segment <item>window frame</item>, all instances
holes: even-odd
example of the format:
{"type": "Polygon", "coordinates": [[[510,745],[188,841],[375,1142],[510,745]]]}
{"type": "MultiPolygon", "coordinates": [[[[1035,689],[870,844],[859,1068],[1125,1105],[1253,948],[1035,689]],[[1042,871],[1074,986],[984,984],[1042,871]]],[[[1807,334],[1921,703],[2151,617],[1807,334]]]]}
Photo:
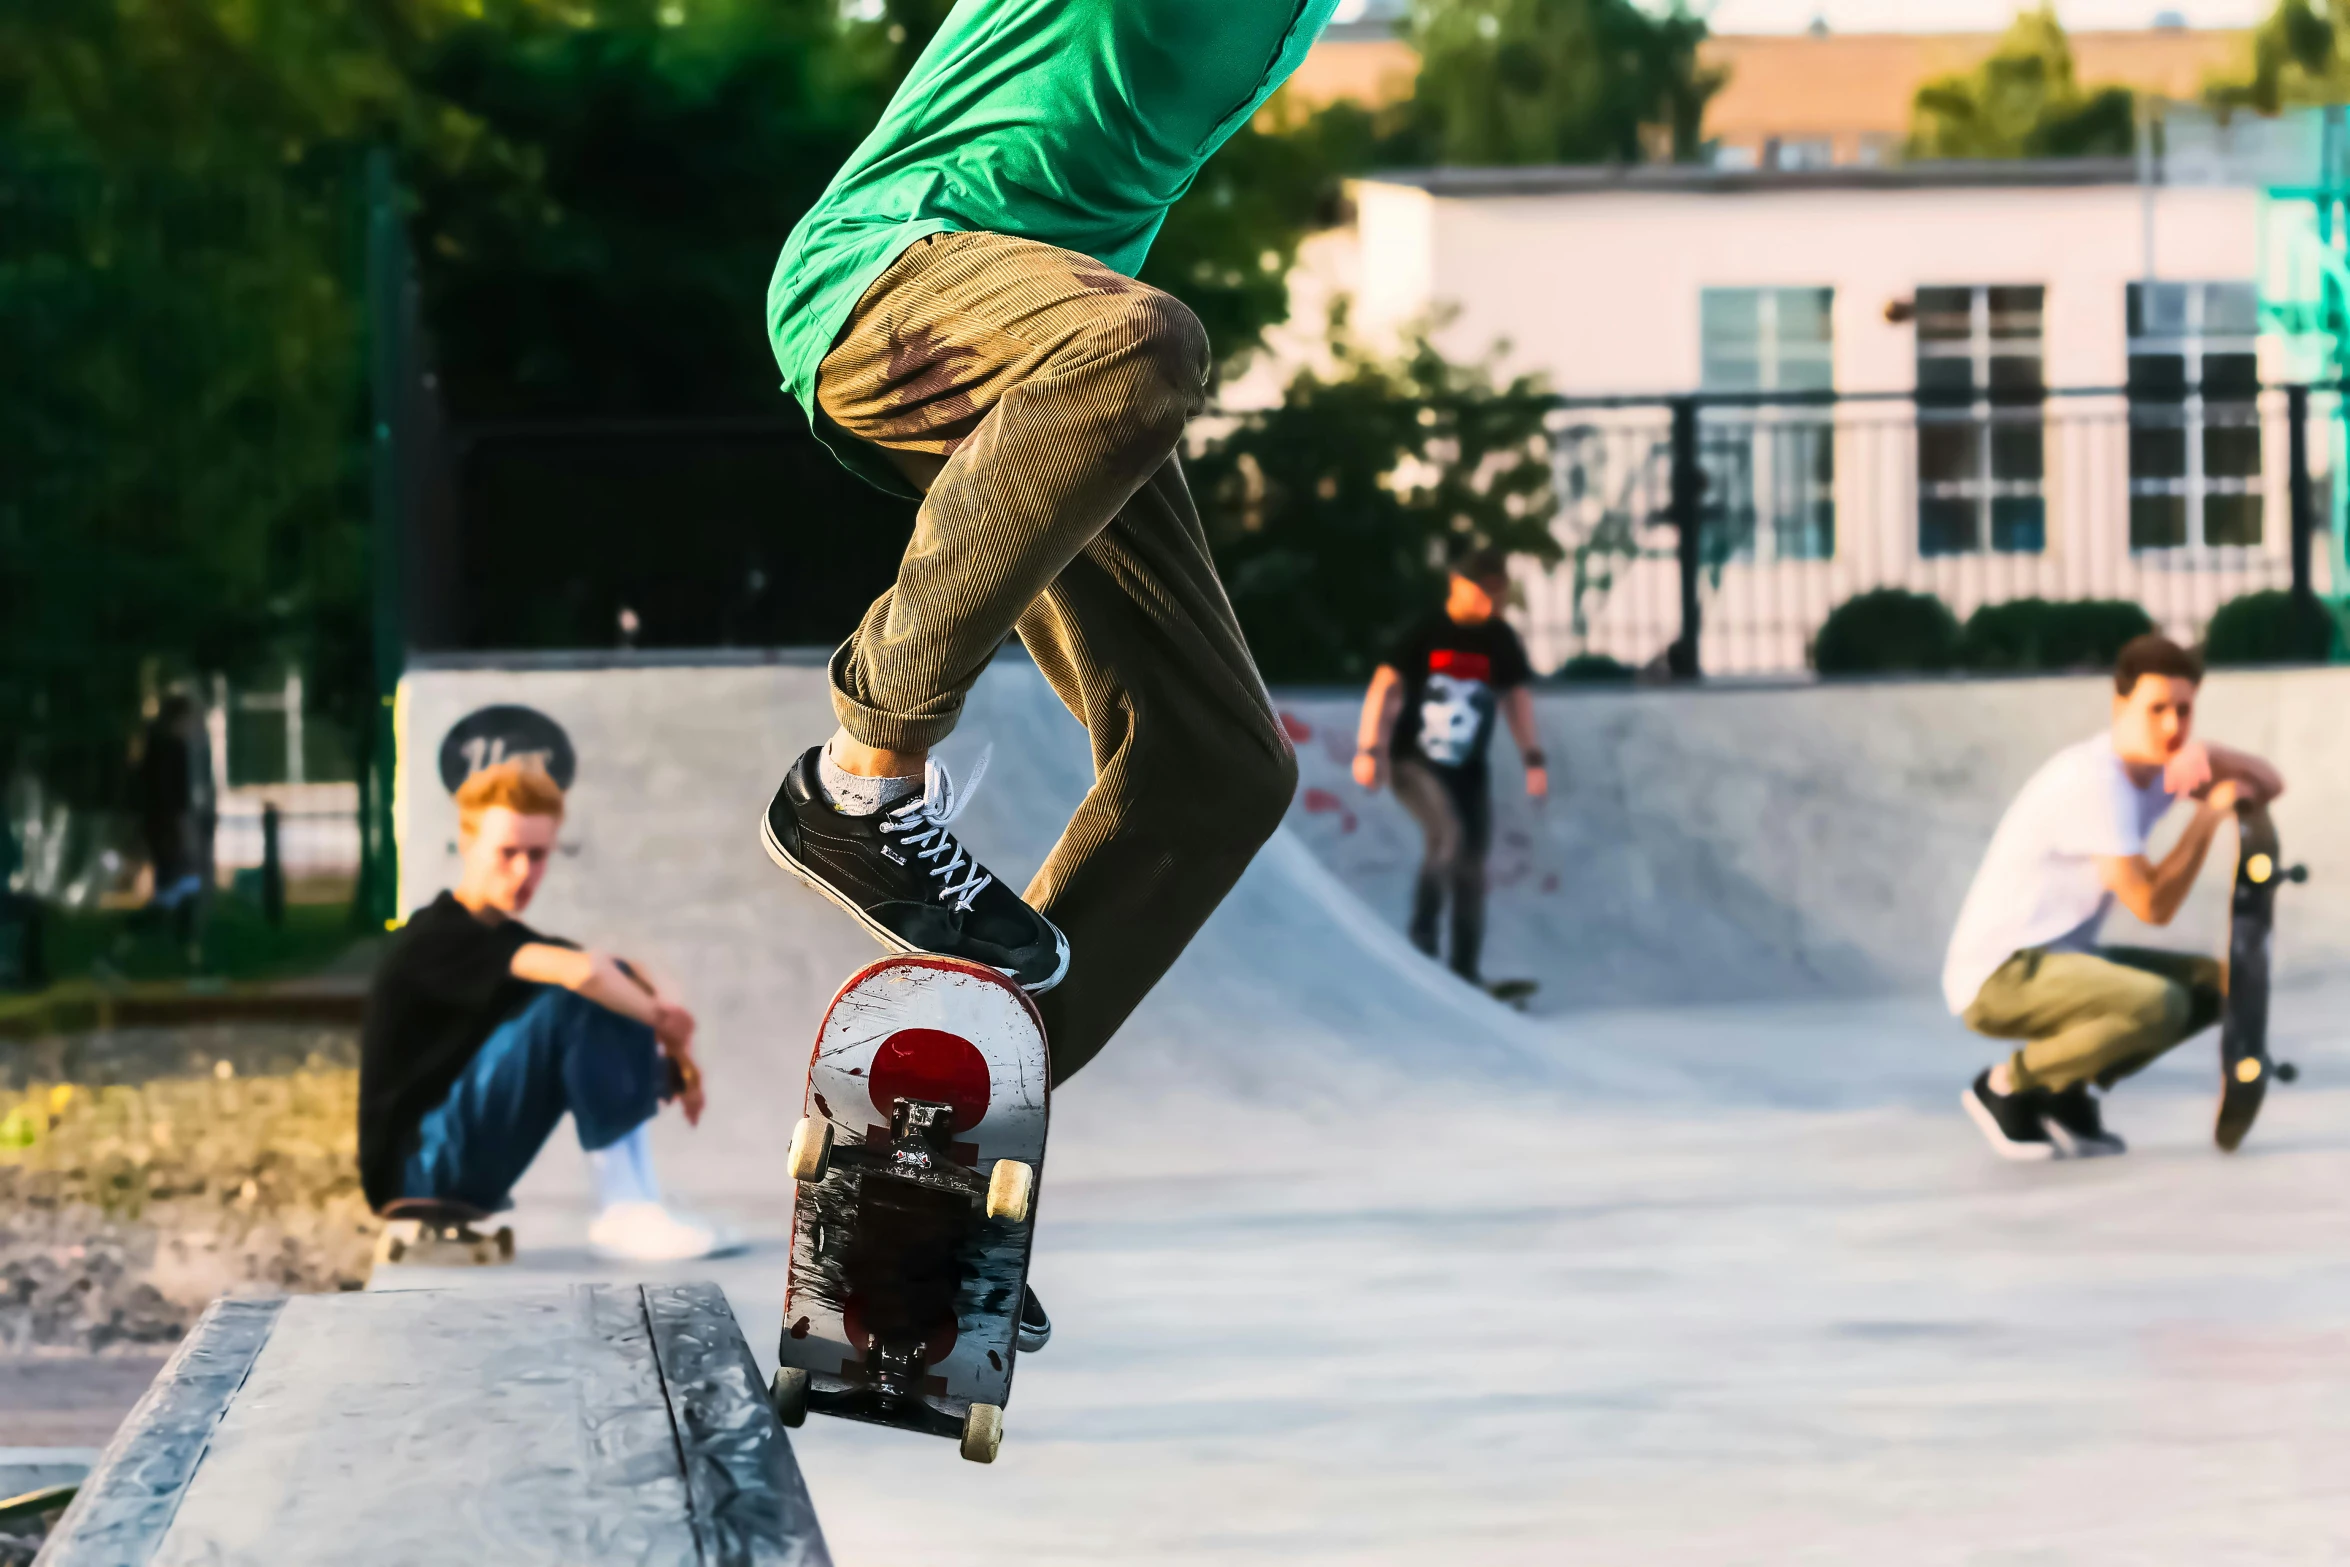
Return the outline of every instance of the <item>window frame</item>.
{"type": "Polygon", "coordinates": [[[1916,292],[1914,360],[1918,373],[1914,393],[1917,424],[1915,546],[1922,559],[1953,555],[2044,555],[2048,549],[2046,327],[2048,287],[2044,284],[1922,284],[1916,292]],[[1963,339],[1927,336],[1927,294],[1967,294],[1967,330],[1963,339]],[[1927,522],[1929,506],[1967,503],[1972,515],[1966,544],[1931,548],[1927,522]],[[2020,313],[1997,308],[1999,295],[2030,296],[2030,333],[2001,332],[2001,317],[2020,313]],[[1929,459],[1937,447],[1969,456],[1964,477],[1928,477],[1929,459]],[[1928,364],[1963,361],[1969,369],[1963,389],[1931,387],[1928,364]],[[2028,451],[2035,471],[2029,477],[2001,476],[2002,458],[2028,451]],[[2029,502],[2028,522],[2003,522],[2003,503],[2029,502]],[[1931,439],[1933,432],[1965,431],[1963,443],[1931,439]],[[2018,377],[2001,365],[2028,364],[2028,372],[2018,377]],[[2010,528],[2010,543],[2000,540],[2003,526],[2010,528]]]}
{"type": "MultiPolygon", "coordinates": [[[[1706,407],[1699,459],[1711,475],[1708,504],[1725,544],[1725,559],[1754,562],[1834,560],[1838,547],[1834,414],[1831,407],[1758,406],[1706,407]]],[[[1836,289],[1831,285],[1704,285],[1699,292],[1701,387],[1702,393],[1834,392],[1836,289]],[[1751,355],[1718,353],[1712,327],[1717,302],[1743,298],[1753,304],[1751,355]],[[1781,318],[1791,298],[1810,296],[1823,335],[1788,339],[1781,318]],[[1751,374],[1746,377],[1721,376],[1716,371],[1741,362],[1751,374]],[[1812,375],[1789,374],[1799,366],[1810,366],[1812,375]]]]}
{"type": "Polygon", "coordinates": [[[2261,553],[2269,543],[2268,458],[2259,402],[2257,284],[2245,279],[2147,279],[2130,281],[2124,292],[2128,440],[2126,444],[2127,540],[2131,555],[2176,560],[2261,553]],[[2177,542],[2141,542],[2139,501],[2159,498],[2181,502],[2177,542]],[[2216,474],[2210,472],[2214,431],[2249,431],[2250,473],[2216,474]],[[2179,474],[2140,474],[2140,453],[2153,447],[2151,432],[2179,431],[2179,474]],[[2246,360],[2251,374],[2236,395],[2209,393],[2206,362],[2221,357],[2246,360]],[[2210,538],[2214,499],[2239,501],[2251,524],[2249,537],[2210,538]],[[2214,332],[2210,327],[2214,300],[2224,290],[2238,290],[2251,310],[2240,313],[2242,330],[2214,332]],[[2151,289],[2179,290],[2178,331],[2156,331],[2151,289]],[[2178,359],[2176,389],[2140,372],[2140,360],[2178,359]]]}

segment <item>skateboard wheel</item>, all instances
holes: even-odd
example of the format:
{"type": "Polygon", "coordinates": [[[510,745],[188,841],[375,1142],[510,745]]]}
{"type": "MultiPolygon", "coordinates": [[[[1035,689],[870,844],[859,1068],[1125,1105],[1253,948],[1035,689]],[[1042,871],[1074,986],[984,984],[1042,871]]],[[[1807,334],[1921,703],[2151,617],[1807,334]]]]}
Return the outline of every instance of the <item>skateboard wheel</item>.
{"type": "Polygon", "coordinates": [[[1003,1431],[1003,1411],[1001,1406],[981,1403],[969,1405],[960,1445],[961,1456],[968,1461],[985,1464],[994,1462],[1000,1448],[1003,1431]]]}
{"type": "Polygon", "coordinates": [[[495,1233],[494,1239],[498,1257],[501,1262],[511,1262],[515,1254],[515,1243],[513,1231],[510,1226],[501,1226],[495,1233]]]}
{"type": "Polygon", "coordinates": [[[2297,1066],[2291,1062],[2277,1062],[2274,1067],[2275,1075],[2278,1081],[2286,1083],[2292,1083],[2297,1081],[2299,1075],[2297,1066]]]}
{"type": "Polygon", "coordinates": [[[2235,1075],[2239,1082],[2249,1084],[2255,1081],[2262,1075],[2262,1063],[2255,1057],[2247,1057],[2237,1062],[2235,1069],[2235,1075]]]}
{"type": "Polygon", "coordinates": [[[790,1177],[796,1182],[821,1181],[828,1169],[833,1136],[829,1121],[820,1117],[802,1117],[792,1137],[788,1156],[790,1177]]]}
{"type": "Polygon", "coordinates": [[[1034,1183],[1034,1169],[1025,1162],[1011,1159],[999,1159],[991,1172],[984,1211],[988,1218],[1024,1222],[1031,1212],[1034,1183]]]}
{"type": "Polygon", "coordinates": [[[406,1246],[399,1237],[387,1237],[385,1248],[386,1261],[396,1264],[402,1262],[406,1253],[406,1246]]]}
{"type": "Polygon", "coordinates": [[[780,1367],[771,1381],[770,1394],[771,1404],[780,1423],[787,1427],[797,1428],[803,1425],[808,1412],[810,1377],[806,1370],[794,1367],[780,1367]]]}

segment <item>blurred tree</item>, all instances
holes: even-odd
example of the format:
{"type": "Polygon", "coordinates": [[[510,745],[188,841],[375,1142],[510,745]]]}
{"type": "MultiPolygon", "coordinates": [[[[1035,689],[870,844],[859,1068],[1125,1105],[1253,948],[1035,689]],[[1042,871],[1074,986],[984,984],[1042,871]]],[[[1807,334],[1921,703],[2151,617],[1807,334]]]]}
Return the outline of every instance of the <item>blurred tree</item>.
{"type": "Polygon", "coordinates": [[[2206,84],[2205,97],[2217,106],[2247,108],[2270,115],[2295,105],[2350,102],[2350,0],[2279,0],[2279,4],[2253,33],[2248,58],[2240,76],[2216,75],[2206,84]]]}
{"type": "Polygon", "coordinates": [[[2078,82],[2070,42],[2051,4],[2018,15],[1992,55],[1972,72],[1934,79],[1917,90],[1908,153],[1915,158],[2036,158],[2128,155],[2134,148],[2135,112],[2132,91],[2118,85],[2085,90],[2078,82]]]}
{"type": "Polygon", "coordinates": [[[414,146],[404,163],[431,326],[451,408],[462,417],[783,413],[763,324],[764,290],[782,240],[879,112],[881,83],[851,55],[830,0],[746,0],[698,9],[685,21],[672,0],[606,0],[589,23],[518,8],[454,27],[414,50],[409,77],[421,99],[470,132],[461,146],[414,146]]]}
{"type": "Polygon", "coordinates": [[[1628,0],[1417,0],[1410,30],[1422,58],[1411,114],[1421,162],[1476,165],[1635,162],[1660,154],[1685,162],[1701,156],[1704,107],[1726,78],[1696,59],[1707,25],[1677,3],[1655,13],[1628,0]]]}
{"type": "Polygon", "coordinates": [[[1331,321],[1332,370],[1298,372],[1278,408],[1241,419],[1189,465],[1221,570],[1251,645],[1270,680],[1353,680],[1366,677],[1389,641],[1441,600],[1446,565],[1466,551],[1491,544],[1552,562],[1562,553],[1547,528],[1553,504],[1550,448],[1544,422],[1549,400],[1534,378],[1499,379],[1494,365],[1449,363],[1420,331],[1394,357],[1372,353],[1354,338],[1341,311],[1331,321]]]}

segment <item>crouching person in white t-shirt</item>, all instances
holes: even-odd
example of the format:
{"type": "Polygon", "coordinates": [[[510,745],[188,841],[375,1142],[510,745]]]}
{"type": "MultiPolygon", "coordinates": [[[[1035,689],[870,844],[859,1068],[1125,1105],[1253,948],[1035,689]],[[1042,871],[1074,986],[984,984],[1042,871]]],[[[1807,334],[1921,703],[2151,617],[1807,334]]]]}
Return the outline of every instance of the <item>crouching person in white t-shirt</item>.
{"type": "Polygon", "coordinates": [[[2128,642],[2118,658],[2110,729],[2061,750],[2035,773],[2004,814],[1962,908],[1942,974],[1946,1002],[1972,1030],[2022,1046],[1977,1077],[1962,1102],[2000,1155],[2023,1160],[2122,1153],[2124,1142],[2104,1128],[2097,1095],[2219,1018],[2222,980],[2216,959],[2194,954],[2097,944],[2105,914],[2117,900],[2148,925],[2166,925],[2184,903],[2222,822],[2239,802],[2266,801],[2282,792],[2282,777],[2257,757],[2190,739],[2202,667],[2197,655],[2157,635],[2128,642]],[[2195,817],[2159,864],[2145,855],[2150,831],[2182,795],[2196,801],[2195,817]]]}

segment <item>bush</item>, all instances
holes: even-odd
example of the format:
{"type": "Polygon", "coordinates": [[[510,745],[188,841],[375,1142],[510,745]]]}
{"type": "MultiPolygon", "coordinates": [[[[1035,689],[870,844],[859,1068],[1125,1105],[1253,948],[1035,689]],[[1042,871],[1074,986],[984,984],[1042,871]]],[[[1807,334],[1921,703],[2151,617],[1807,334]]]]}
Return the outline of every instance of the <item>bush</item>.
{"type": "Polygon", "coordinates": [[[1956,663],[1962,633],[1954,615],[1937,597],[1896,588],[1881,588],[1858,594],[1835,608],[1823,623],[1812,648],[1814,666],[1822,675],[1838,675],[1947,670],[1956,663]]]}
{"type": "Polygon", "coordinates": [[[2315,599],[2297,611],[2293,596],[2285,590],[2263,590],[2240,595],[2217,610],[2206,630],[2205,647],[2207,662],[2216,665],[2244,665],[2324,662],[2333,657],[2345,634],[2336,613],[2315,599]]]}
{"type": "Polygon", "coordinates": [[[1958,659],[1966,669],[1981,671],[2055,671],[2110,668],[2127,640],[2155,629],[2152,619],[2138,603],[2122,600],[2053,601],[2031,598],[1979,607],[1965,623],[1958,659]]]}
{"type": "Polygon", "coordinates": [[[1635,670],[1630,666],[1606,654],[1583,653],[1575,655],[1564,662],[1555,673],[1554,678],[1566,682],[1589,683],[1627,682],[1635,678],[1635,670]]]}

